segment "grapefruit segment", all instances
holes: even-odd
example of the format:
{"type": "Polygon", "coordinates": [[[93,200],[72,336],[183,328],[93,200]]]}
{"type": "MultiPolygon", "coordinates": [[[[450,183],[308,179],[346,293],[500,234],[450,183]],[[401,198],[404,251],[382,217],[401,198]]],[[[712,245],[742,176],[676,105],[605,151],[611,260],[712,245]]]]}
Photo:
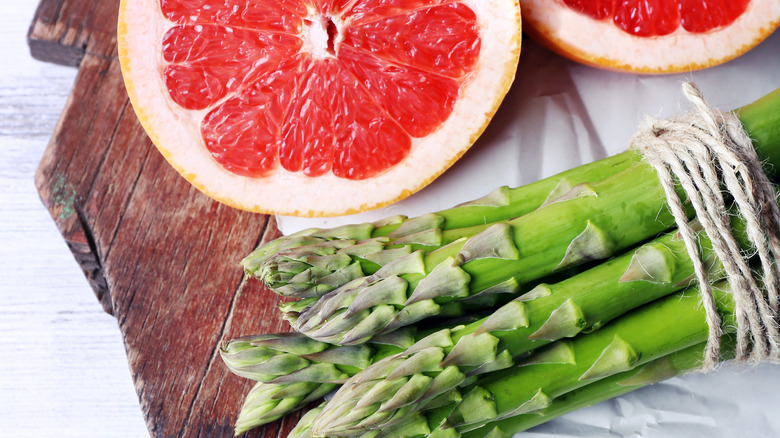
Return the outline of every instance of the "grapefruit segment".
{"type": "Polygon", "coordinates": [[[282,127],[280,155],[281,163],[285,169],[295,172],[302,171],[309,176],[319,176],[330,170],[334,143],[334,126],[332,116],[338,89],[335,80],[339,69],[335,62],[325,60],[321,62],[304,62],[305,66],[299,79],[299,85],[293,97],[282,127]],[[328,89],[327,93],[321,92],[328,89]]]}
{"type": "Polygon", "coordinates": [[[413,67],[383,62],[375,57],[367,56],[348,46],[343,46],[340,51],[340,58],[346,70],[357,78],[370,96],[382,109],[412,137],[424,137],[444,122],[451,112],[457,98],[459,83],[453,79],[421,71],[413,67]]]}
{"type": "Polygon", "coordinates": [[[741,55],[765,39],[780,25],[780,2],[775,0],[521,0],[526,32],[539,42],[562,55],[579,62],[608,69],[644,73],[666,73],[690,71],[720,64],[741,55]]]}
{"type": "Polygon", "coordinates": [[[282,60],[295,54],[300,48],[300,40],[289,35],[260,32],[207,24],[198,24],[187,26],[175,26],[168,31],[162,41],[163,58],[167,64],[164,71],[168,92],[173,100],[185,109],[203,109],[212,106],[229,93],[235,92],[247,83],[249,73],[256,77],[273,73],[282,60]]]}
{"type": "Polygon", "coordinates": [[[263,177],[273,171],[278,165],[277,140],[284,113],[289,105],[296,86],[295,78],[284,73],[299,67],[300,57],[294,56],[284,62],[284,68],[256,79],[248,81],[249,85],[209,112],[201,123],[201,134],[206,147],[215,159],[228,170],[240,175],[251,177],[263,177]]]}
{"type": "Polygon", "coordinates": [[[749,0],[627,0],[615,1],[599,0],[595,1],[581,0],[563,0],[567,6],[596,20],[611,19],[618,28],[630,34],[643,37],[660,36],[672,33],[680,26],[688,32],[697,33],[706,32],[730,24],[743,13],[747,7],[749,0]]]}
{"type": "Polygon", "coordinates": [[[357,24],[346,29],[343,44],[364,50],[380,58],[399,64],[412,66],[422,70],[456,78],[464,77],[473,67],[479,56],[479,37],[476,27],[476,17],[471,9],[461,3],[450,3],[443,5],[418,9],[363,24],[357,24]]]}
{"type": "Polygon", "coordinates": [[[649,37],[667,35],[675,31],[679,26],[679,16],[676,6],[676,0],[624,0],[613,3],[612,19],[614,24],[623,31],[636,36],[649,37]]]}
{"type": "Polygon", "coordinates": [[[176,24],[184,25],[207,24],[217,24],[235,27],[243,27],[252,29],[290,33],[298,32],[302,23],[301,17],[305,16],[307,12],[305,3],[297,0],[286,0],[254,2],[243,0],[160,0],[160,8],[165,18],[176,24]]]}
{"type": "Polygon", "coordinates": [[[706,32],[718,28],[727,26],[734,22],[737,18],[745,12],[750,0],[722,0],[718,1],[710,0],[680,0],[679,8],[681,25],[686,31],[695,33],[706,32]]]}
{"type": "Polygon", "coordinates": [[[353,23],[358,24],[370,22],[380,19],[404,14],[408,12],[433,6],[449,3],[452,0],[369,0],[354,2],[347,0],[342,0],[339,7],[334,9],[340,12],[353,23]]]}
{"type": "Polygon", "coordinates": [[[407,155],[411,145],[411,138],[366,92],[352,73],[340,66],[336,88],[338,98],[334,103],[335,129],[335,141],[333,157],[333,173],[338,177],[358,180],[372,177],[397,164],[407,155]]]}
{"type": "Polygon", "coordinates": [[[257,212],[320,216],[352,213],[390,204],[422,188],[457,160],[483,131],[512,82],[519,55],[521,31],[518,0],[233,0],[123,0],[120,7],[119,38],[120,61],[129,95],[142,124],[165,157],[190,182],[209,195],[232,206],[257,212]]]}

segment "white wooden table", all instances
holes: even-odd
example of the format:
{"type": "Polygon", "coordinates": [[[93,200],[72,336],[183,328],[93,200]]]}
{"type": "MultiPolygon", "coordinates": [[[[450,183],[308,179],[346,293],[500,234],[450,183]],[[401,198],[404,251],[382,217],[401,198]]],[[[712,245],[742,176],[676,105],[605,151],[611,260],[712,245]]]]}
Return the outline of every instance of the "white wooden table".
{"type": "Polygon", "coordinates": [[[35,171],[71,89],[77,69],[37,62],[30,57],[25,38],[38,0],[10,0],[4,2],[0,14],[0,45],[3,55],[0,70],[0,437],[142,437],[148,435],[128,369],[124,348],[115,319],[104,312],[38,196],[33,181],[35,171]]]}

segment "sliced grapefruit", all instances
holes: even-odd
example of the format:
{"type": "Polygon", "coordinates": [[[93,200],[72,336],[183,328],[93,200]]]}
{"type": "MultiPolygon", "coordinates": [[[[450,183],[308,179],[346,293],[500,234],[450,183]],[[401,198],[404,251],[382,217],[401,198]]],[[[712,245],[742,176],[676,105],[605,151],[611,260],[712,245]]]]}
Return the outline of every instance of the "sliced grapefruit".
{"type": "Polygon", "coordinates": [[[142,125],[163,155],[189,182],[208,195],[231,206],[257,212],[307,216],[328,216],[353,213],[388,205],[424,187],[462,156],[486,127],[513,81],[521,45],[521,17],[516,0],[121,0],[118,39],[120,63],[130,99],[142,125]]]}
{"type": "Polygon", "coordinates": [[[562,55],[579,62],[608,69],[644,73],[661,73],[684,72],[713,66],[730,60],[746,52],[769,36],[780,24],[780,1],[776,0],[521,0],[525,31],[539,42],[562,55]]]}

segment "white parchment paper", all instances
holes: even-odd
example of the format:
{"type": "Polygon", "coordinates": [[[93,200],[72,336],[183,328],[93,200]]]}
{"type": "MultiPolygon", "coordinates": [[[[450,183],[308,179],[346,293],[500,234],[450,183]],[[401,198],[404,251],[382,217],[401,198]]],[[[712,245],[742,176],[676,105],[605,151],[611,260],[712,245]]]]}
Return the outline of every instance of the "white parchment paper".
{"type": "MultiPolygon", "coordinates": [[[[413,216],[450,207],[479,197],[502,185],[518,186],[624,150],[633,132],[645,116],[665,117],[689,110],[680,88],[682,81],[693,81],[699,85],[711,106],[724,110],[730,110],[751,102],[780,86],[780,31],[750,52],[731,62],[707,70],[664,76],[648,76],[611,72],[576,64],[555,55],[526,39],[523,44],[521,59],[514,85],[485,133],[463,158],[432,184],[416,194],[396,204],[380,210],[337,218],[310,219],[278,217],[280,229],[286,234],[309,227],[326,227],[370,221],[396,214],[413,216]]],[[[716,372],[679,377],[567,415],[523,433],[524,437],[656,437],[674,438],[780,437],[780,365],[740,366],[726,364],[716,372]]]]}

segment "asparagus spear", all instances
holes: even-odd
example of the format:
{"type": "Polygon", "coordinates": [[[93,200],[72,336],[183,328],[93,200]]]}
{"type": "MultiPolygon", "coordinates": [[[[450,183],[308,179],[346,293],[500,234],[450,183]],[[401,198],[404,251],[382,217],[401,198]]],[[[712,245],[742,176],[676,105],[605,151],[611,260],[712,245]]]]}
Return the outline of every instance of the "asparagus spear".
{"type": "MultiPolygon", "coordinates": [[[[770,163],[777,163],[780,159],[780,148],[776,147],[780,141],[780,87],[770,93],[760,98],[754,102],[735,111],[758,151],[760,156],[770,163]]],[[[765,167],[765,171],[770,176],[777,176],[779,167],[774,165],[765,167]]]]}
{"type": "Polygon", "coordinates": [[[236,435],[282,417],[329,393],[350,376],[365,368],[373,361],[400,352],[415,342],[415,330],[410,328],[379,339],[385,343],[377,342],[355,346],[338,347],[310,339],[295,333],[283,333],[242,337],[229,341],[219,350],[223,361],[234,374],[258,381],[246,396],[235,424],[236,435]]]}
{"type": "MultiPolygon", "coordinates": [[[[334,240],[347,240],[352,242],[381,237],[389,237],[383,241],[391,246],[395,241],[416,233],[419,239],[421,234],[436,235],[448,230],[474,226],[510,219],[529,212],[565,193],[575,186],[585,182],[597,181],[614,174],[641,160],[641,154],[634,150],[630,150],[611,157],[571,169],[533,183],[516,188],[500,187],[482,198],[434,213],[412,218],[401,216],[393,216],[375,223],[352,224],[329,229],[309,229],[287,236],[283,236],[258,248],[242,260],[242,264],[248,274],[263,277],[274,283],[261,269],[263,262],[277,254],[293,248],[327,242],[334,240]]],[[[318,275],[315,265],[313,275],[318,275]]]]}
{"type": "MultiPolygon", "coordinates": [[[[346,382],[315,420],[312,430],[314,436],[355,436],[370,430],[382,430],[381,436],[412,436],[431,433],[435,436],[450,436],[449,428],[461,433],[483,426],[489,422],[545,409],[558,397],[603,378],[634,369],[651,361],[705,341],[709,331],[696,288],[691,288],[685,292],[665,297],[626,314],[592,333],[557,342],[539,350],[517,366],[483,375],[462,389],[452,389],[444,394],[451,402],[441,403],[442,395],[428,400],[428,410],[418,411],[421,406],[415,403],[432,386],[446,386],[453,380],[432,378],[425,374],[430,364],[438,365],[435,357],[426,364],[419,360],[414,364],[407,362],[380,362],[346,382]],[[390,377],[378,386],[365,385],[378,377],[390,377]],[[394,394],[388,400],[387,393],[394,394]]],[[[725,332],[734,331],[734,304],[726,283],[720,282],[713,289],[725,332]]]]}
{"type": "Polygon", "coordinates": [[[223,362],[234,374],[257,381],[276,384],[302,382],[339,383],[378,360],[404,351],[418,341],[443,328],[461,328],[480,319],[478,313],[455,318],[407,327],[374,338],[372,342],[353,346],[339,346],[311,339],[299,333],[279,333],[244,336],[227,341],[219,350],[223,362]]]}
{"type": "Polygon", "coordinates": [[[314,421],[324,407],[324,403],[307,411],[300,419],[288,436],[288,438],[312,438],[311,429],[314,421]]]}
{"type": "Polygon", "coordinates": [[[299,382],[340,383],[377,360],[402,352],[431,331],[426,331],[418,335],[415,327],[411,327],[377,338],[374,342],[351,346],[338,346],[311,339],[299,333],[282,333],[246,336],[228,341],[220,350],[222,360],[234,374],[257,381],[277,384],[299,382]]]}
{"type": "Polygon", "coordinates": [[[275,384],[271,383],[257,382],[247,395],[241,408],[235,426],[235,436],[239,434],[276,420],[289,413],[313,401],[320,399],[337,388],[339,384],[331,383],[299,382],[275,384]]]}
{"type": "MultiPolygon", "coordinates": [[[[591,406],[627,393],[700,368],[703,360],[703,352],[707,343],[700,343],[652,361],[635,369],[609,376],[567,393],[553,400],[549,406],[540,411],[513,416],[502,420],[490,422],[483,426],[459,435],[465,438],[510,438],[513,434],[521,432],[576,410],[591,406]]],[[[324,403],[313,408],[301,417],[288,438],[311,438],[311,429],[315,419],[324,408],[324,403]]],[[[724,354],[722,360],[732,359],[736,341],[734,337],[728,335],[723,337],[721,350],[724,354]]],[[[379,435],[374,431],[363,435],[379,435]]]]}

